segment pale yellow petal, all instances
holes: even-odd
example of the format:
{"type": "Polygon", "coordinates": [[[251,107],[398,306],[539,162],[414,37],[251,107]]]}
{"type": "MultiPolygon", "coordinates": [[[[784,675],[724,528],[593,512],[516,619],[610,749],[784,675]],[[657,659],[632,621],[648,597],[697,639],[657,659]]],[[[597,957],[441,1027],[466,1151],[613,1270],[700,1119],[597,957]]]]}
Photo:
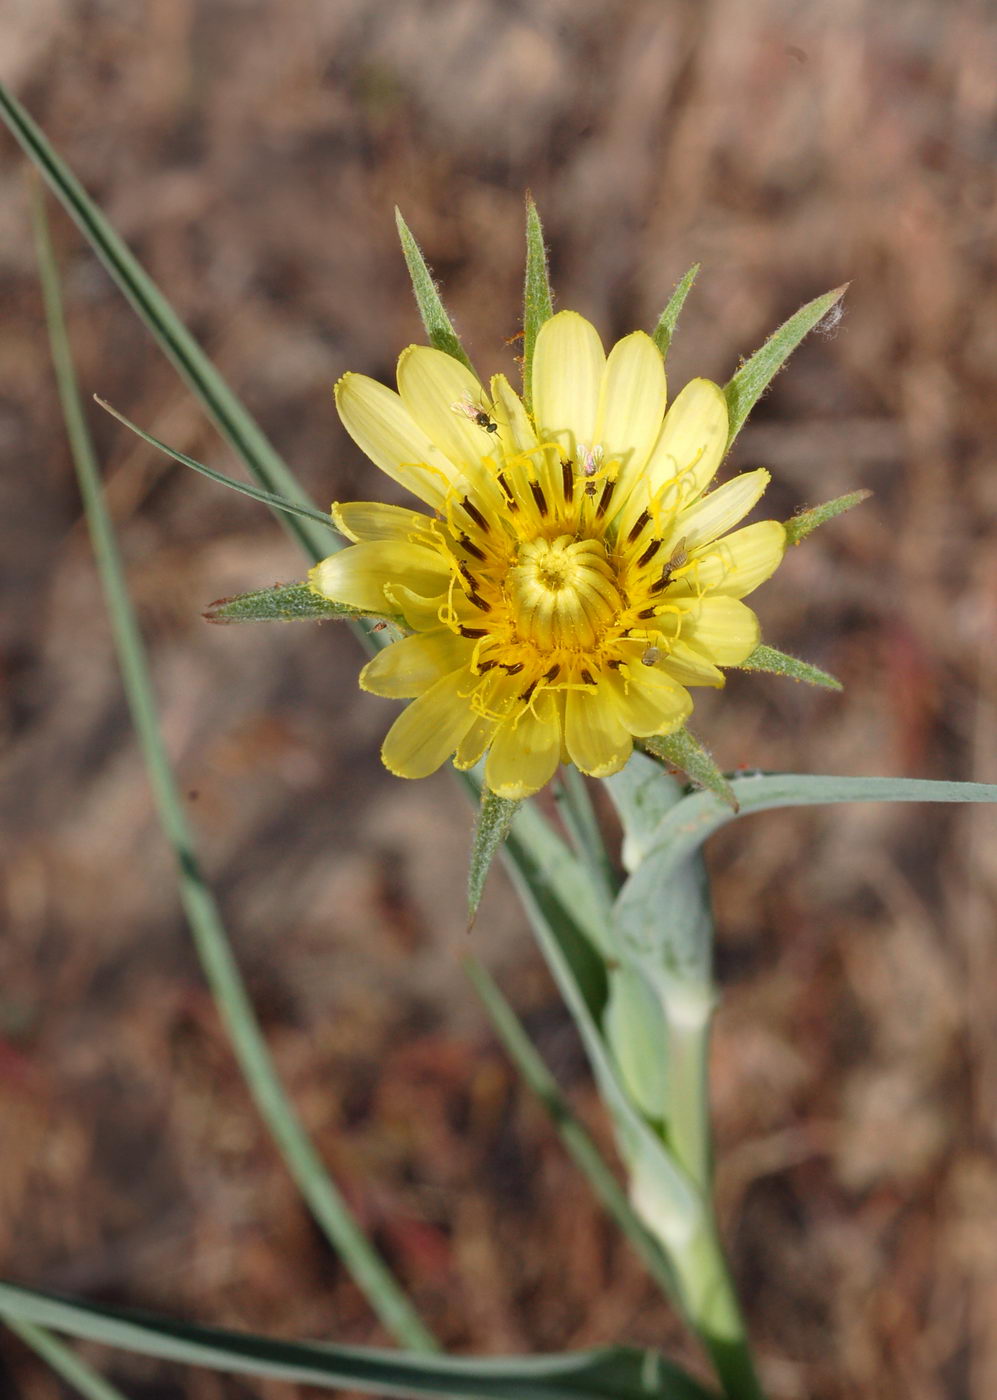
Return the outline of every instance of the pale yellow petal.
{"type": "Polygon", "coordinates": [[[632,750],[631,734],[623,722],[611,691],[602,683],[593,690],[568,690],[565,717],[565,744],[572,762],[583,772],[595,777],[606,777],[624,766],[632,750]]]}
{"type": "Polygon", "coordinates": [[[758,645],[760,638],[760,625],[754,612],[736,597],[714,594],[689,600],[689,608],[683,613],[681,635],[682,639],[711,661],[722,666],[738,666],[758,645]]]}
{"type": "Polygon", "coordinates": [[[784,527],[777,521],[763,521],[745,527],[699,550],[690,561],[690,566],[669,588],[669,598],[711,592],[737,598],[745,596],[771,575],[779,565],[785,552],[786,538],[784,527]]]}
{"type": "Polygon", "coordinates": [[[561,744],[561,729],[556,699],[550,692],[541,692],[516,720],[507,720],[498,726],[487,759],[485,773],[485,784],[499,796],[515,800],[527,797],[540,790],[552,777],[559,763],[561,744]]]}
{"type": "Polygon", "coordinates": [[[618,463],[619,492],[627,492],[630,483],[643,469],[661,428],[666,402],[666,378],[661,354],[647,333],[637,331],[617,342],[607,358],[601,386],[599,413],[594,435],[595,441],[604,447],[604,464],[618,463]]]}
{"type": "Polygon", "coordinates": [[[577,461],[579,444],[591,447],[594,443],[605,354],[600,338],[591,323],[574,311],[563,311],[546,321],[541,328],[535,345],[532,368],[533,412],[541,442],[556,441],[566,456],[577,461]]]}
{"type": "Polygon", "coordinates": [[[726,679],[722,671],[688,644],[680,639],[671,644],[670,648],[658,664],[661,669],[685,686],[695,685],[722,688],[726,683],[726,679]]]}
{"type": "Polygon", "coordinates": [[[444,352],[428,346],[413,345],[404,350],[398,360],[397,377],[399,392],[406,409],[428,436],[464,474],[488,454],[496,455],[498,436],[468,417],[468,411],[481,411],[492,422],[489,405],[479,381],[463,364],[444,352]]]}
{"type": "Polygon", "coordinates": [[[476,719],[466,697],[472,681],[464,667],[442,678],[407,706],[391,727],[382,746],[382,759],[386,767],[397,776],[416,779],[427,776],[437,770],[454,752],[476,719]]]}
{"type": "Polygon", "coordinates": [[[349,538],[355,541],[387,540],[391,539],[431,545],[434,539],[439,538],[439,527],[430,517],[403,507],[376,502],[335,502],[332,507],[332,518],[338,529],[349,538]]]}
{"type": "Polygon", "coordinates": [[[751,510],[765,490],[770,480],[770,473],[764,469],[756,469],[742,474],[701,498],[691,507],[678,515],[673,528],[673,538],[683,540],[686,552],[690,553],[698,546],[716,539],[730,530],[751,510]]]}
{"type": "Polygon", "coordinates": [[[420,632],[432,631],[443,625],[443,617],[448,604],[448,594],[444,593],[431,596],[423,596],[402,585],[396,583],[385,585],[385,595],[392,607],[392,612],[401,615],[409,627],[420,632]]]}
{"type": "Polygon", "coordinates": [[[352,545],[322,561],[310,571],[309,578],[314,587],[326,597],[358,608],[394,612],[385,592],[385,585],[400,584],[425,597],[438,595],[446,590],[450,575],[442,556],[428,549],[402,541],[386,540],[352,545]]]}
{"type": "Polygon", "coordinates": [[[474,722],[458,745],[454,758],[454,767],[461,771],[466,771],[480,761],[493,737],[498,723],[494,718],[476,715],[474,722]]]}
{"type": "Polygon", "coordinates": [[[351,373],[343,376],[336,385],[335,394],[338,411],[345,428],[364,454],[389,476],[431,506],[439,508],[446,498],[448,484],[456,474],[453,465],[412,418],[396,393],[367,376],[351,373]]]}
{"type": "Polygon", "coordinates": [[[728,416],[725,396],[719,386],[705,379],[695,379],[683,388],[666,413],[658,439],[649,456],[646,472],[653,493],[675,479],[674,502],[678,506],[687,506],[700,495],[715,474],[726,451],[728,432],[728,416]]]}
{"type": "Polygon", "coordinates": [[[691,712],[693,707],[691,698],[683,686],[658,667],[639,664],[627,667],[627,675],[615,672],[606,678],[607,687],[611,690],[617,711],[624,726],[630,734],[640,736],[670,733],[679,728],[691,712]]]}
{"type": "Polygon", "coordinates": [[[514,456],[529,452],[537,446],[538,439],[532,423],[519,396],[513,389],[505,375],[496,373],[490,381],[491,401],[502,447],[506,456],[514,456]]]}
{"type": "Polygon", "coordinates": [[[359,683],[362,689],[388,698],[409,698],[420,695],[443,676],[469,663],[473,646],[472,642],[446,629],[441,628],[433,632],[419,633],[403,638],[380,651],[360,672],[359,683]]]}

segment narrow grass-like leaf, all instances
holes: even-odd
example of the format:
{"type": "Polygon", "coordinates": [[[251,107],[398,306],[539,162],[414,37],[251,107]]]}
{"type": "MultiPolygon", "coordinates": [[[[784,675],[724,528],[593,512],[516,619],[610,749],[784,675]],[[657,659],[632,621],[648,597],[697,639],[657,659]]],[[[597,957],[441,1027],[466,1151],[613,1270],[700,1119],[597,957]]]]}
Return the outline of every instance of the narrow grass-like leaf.
{"type": "MultiPolygon", "coordinates": [[[[374,614],[325,598],[304,582],[287,585],[277,585],[218,600],[209,605],[202,615],[207,622],[216,623],[372,618],[374,614]]],[[[378,616],[383,621],[400,622],[400,618],[378,616]]]]}
{"type": "Polygon", "coordinates": [[[724,388],[729,417],[728,447],[732,444],[752,408],[793,351],[808,333],[833,312],[847,288],[845,284],[806,304],[771,335],[757,352],[743,364],[724,388]]]}
{"type": "Polygon", "coordinates": [[[11,1285],[0,1284],[0,1313],[140,1354],[226,1372],[286,1380],[328,1389],[356,1390],[382,1395],[492,1400],[718,1400],[714,1394],[654,1351],[617,1347],[533,1357],[419,1357],[381,1349],[292,1341],[188,1323],[164,1317],[71,1300],[11,1285]]]}
{"type": "Polygon", "coordinates": [[[396,225],[418,308],[430,343],[434,347],[453,357],[474,373],[473,365],[463,348],[443,304],[436,284],[419,247],[397,206],[395,210],[396,225]]]}
{"type": "Polygon", "coordinates": [[[601,832],[592,799],[585,778],[574,766],[569,764],[561,768],[554,792],[558,810],[573,842],[577,853],[603,894],[607,912],[617,892],[617,882],[614,869],[601,832]]]}
{"type": "Polygon", "coordinates": [[[661,1247],[646,1230],[599,1150],[576,1116],[537,1051],[516,1014],[488,970],[476,957],[465,959],[465,970],[481,1001],[499,1038],[524,1081],[546,1110],[566,1149],[585,1176],[598,1200],[626,1237],[666,1297],[674,1297],[674,1275],[661,1247]]]}
{"type": "Polygon", "coordinates": [[[338,533],[330,515],[325,515],[314,507],[300,503],[236,480],[212,469],[166,444],[138,426],[103,399],[95,395],[95,402],[147,443],[179,463],[192,469],[215,482],[268,506],[274,510],[293,514],[316,522],[334,534],[338,533]]]}
{"type": "Polygon", "coordinates": [[[526,195],[526,263],[524,297],[523,329],[524,341],[522,372],[523,378],[523,400],[528,411],[532,409],[532,361],[537,336],[543,323],[553,315],[553,302],[549,278],[547,256],[540,217],[532,196],[526,195]]]}
{"type": "Polygon", "coordinates": [[[834,499],[816,507],[802,511],[784,522],[788,545],[797,545],[818,527],[869,498],[873,494],[870,490],[862,489],[834,499]]]}
{"type": "Polygon", "coordinates": [[[480,902],[485,882],[495,856],[507,837],[513,817],[521,805],[521,801],[501,797],[483,787],[473,838],[468,880],[468,901],[469,927],[473,925],[480,902]]]}
{"type": "Polygon", "coordinates": [[[622,890],[617,904],[639,899],[652,911],[656,897],[649,885],[669,878],[669,871],[681,865],[709,836],[736,817],[781,808],[857,802],[900,802],[997,804],[997,784],[988,784],[880,777],[848,777],[784,774],[759,774],[734,777],[730,783],[739,805],[736,813],[710,792],[698,792],[687,797],[663,817],[642,866],[631,877],[622,890]]]}
{"type": "MultiPolygon", "coordinates": [[[[225,438],[231,443],[260,485],[270,493],[307,508],[313,508],[284,461],[178,317],[160,291],[19,102],[0,83],[0,115],[78,226],[112,277],[183,378],[189,384],[225,438]]],[[[284,523],[314,562],[334,551],[318,523],[303,516],[288,516],[284,523]]]]}
{"type": "Polygon", "coordinates": [[[843,686],[834,676],[812,664],[760,643],[749,657],[738,665],[737,669],[775,674],[814,686],[841,692],[843,686]]]}
{"type": "Polygon", "coordinates": [[[662,313],[652,335],[653,339],[663,358],[667,356],[677,323],[687,297],[701,268],[701,264],[695,263],[675,287],[672,295],[662,313]]]}
{"type": "Polygon", "coordinates": [[[696,783],[715,793],[736,812],[737,804],[729,783],[708,752],[688,729],[683,728],[668,736],[653,736],[639,740],[640,747],[646,752],[683,772],[696,783]]]}
{"type": "Polygon", "coordinates": [[[41,191],[37,188],[33,206],[39,266],[59,395],[132,718],[141,745],[160,821],[176,860],[179,893],[208,984],[249,1089],[313,1215],[385,1326],[406,1346],[430,1350],[436,1344],[385,1265],[357,1225],[302,1126],[280,1083],[230,946],[217,905],[201,873],[183,803],[164,744],[143,645],[110,517],[103,496],[97,463],[81,403],[64,320],[61,294],[41,191]]]}
{"type": "Polygon", "coordinates": [[[2,1320],[15,1333],[65,1381],[87,1400],[126,1400],[121,1392],[109,1383],[70,1348],[35,1323],[2,1314],[2,1320]]]}
{"type": "Polygon", "coordinates": [[[642,860],[660,822],[668,811],[684,796],[682,786],[662,769],[660,762],[636,749],[622,770],[603,780],[619,816],[623,830],[622,861],[627,872],[631,873],[642,860]]]}

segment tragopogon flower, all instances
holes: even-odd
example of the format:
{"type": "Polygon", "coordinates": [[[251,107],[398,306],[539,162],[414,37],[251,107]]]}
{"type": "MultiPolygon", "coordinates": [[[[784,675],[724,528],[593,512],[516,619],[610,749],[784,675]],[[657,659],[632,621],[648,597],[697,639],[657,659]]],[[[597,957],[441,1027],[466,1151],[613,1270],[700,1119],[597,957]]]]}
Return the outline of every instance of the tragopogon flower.
{"type": "Polygon", "coordinates": [[[486,785],[499,795],[516,799],[540,790],[563,760],[598,778],[620,770],[637,738],[674,733],[693,710],[688,686],[723,686],[723,667],[743,663],[759,642],[759,621],[742,600],[777,568],[786,546],[785,527],[771,519],[729,532],[757,502],[770,476],[755,469],[707,492],[726,449],[729,419],[722,389],[702,378],[687,384],[667,411],[663,358],[649,336],[638,331],[618,342],[607,357],[594,326],[567,310],[542,325],[532,361],[532,414],[500,374],[485,389],[461,363],[433,347],[409,346],[398,359],[398,394],[365,376],[347,373],[335,387],[339,413],[352,438],[375,464],[431,508],[432,514],[376,503],[335,504],[333,520],[353,544],[315,566],[311,586],[334,601],[403,618],[411,634],[385,648],[361,673],[360,686],[379,695],[412,700],[386,735],[381,756],[392,773],[413,778],[429,775],[452,756],[458,768],[473,766],[487,751],[486,785]]]}

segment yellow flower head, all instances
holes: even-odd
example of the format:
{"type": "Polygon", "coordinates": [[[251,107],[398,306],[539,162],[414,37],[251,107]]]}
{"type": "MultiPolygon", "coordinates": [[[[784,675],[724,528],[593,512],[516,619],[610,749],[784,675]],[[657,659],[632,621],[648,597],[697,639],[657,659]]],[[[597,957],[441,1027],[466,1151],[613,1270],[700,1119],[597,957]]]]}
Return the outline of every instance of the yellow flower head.
{"type": "Polygon", "coordinates": [[[625,765],[635,738],[670,734],[682,726],[693,708],[688,686],[724,684],[721,667],[743,663],[759,642],[758,620],[741,599],[775,571],[787,540],[783,525],[768,520],[729,532],[757,502],[770,477],[764,469],[747,472],[707,492],[727,446],[729,420],[723,391],[706,379],[689,382],[667,411],[663,357],[648,335],[635,331],[606,354],[594,326],[567,310],[542,325],[532,360],[532,414],[500,374],[486,390],[465,366],[437,349],[411,345],[398,359],[398,394],[362,375],[346,374],[335,389],[346,431],[375,464],[431,508],[431,514],[375,503],[334,504],[336,525],[354,544],[318,564],[309,578],[323,596],[376,614],[402,616],[412,633],[384,649],[361,673],[361,686],[379,695],[413,700],[390,728],[381,754],[391,772],[413,778],[428,775],[453,755],[457,768],[469,768],[487,752],[486,785],[500,796],[517,799],[536,792],[568,760],[590,776],[605,777],[625,765]]]}

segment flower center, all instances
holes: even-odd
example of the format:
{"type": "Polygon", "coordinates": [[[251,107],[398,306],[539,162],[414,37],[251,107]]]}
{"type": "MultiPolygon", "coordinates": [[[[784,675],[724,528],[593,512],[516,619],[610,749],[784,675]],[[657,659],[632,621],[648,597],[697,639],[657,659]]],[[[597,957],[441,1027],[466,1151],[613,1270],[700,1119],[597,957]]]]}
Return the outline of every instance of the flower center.
{"type": "Polygon", "coordinates": [[[598,645],[607,630],[615,624],[624,606],[603,544],[596,540],[579,540],[564,534],[552,540],[538,539],[521,544],[517,558],[506,579],[506,590],[519,637],[546,652],[556,649],[588,650],[598,645]]]}

